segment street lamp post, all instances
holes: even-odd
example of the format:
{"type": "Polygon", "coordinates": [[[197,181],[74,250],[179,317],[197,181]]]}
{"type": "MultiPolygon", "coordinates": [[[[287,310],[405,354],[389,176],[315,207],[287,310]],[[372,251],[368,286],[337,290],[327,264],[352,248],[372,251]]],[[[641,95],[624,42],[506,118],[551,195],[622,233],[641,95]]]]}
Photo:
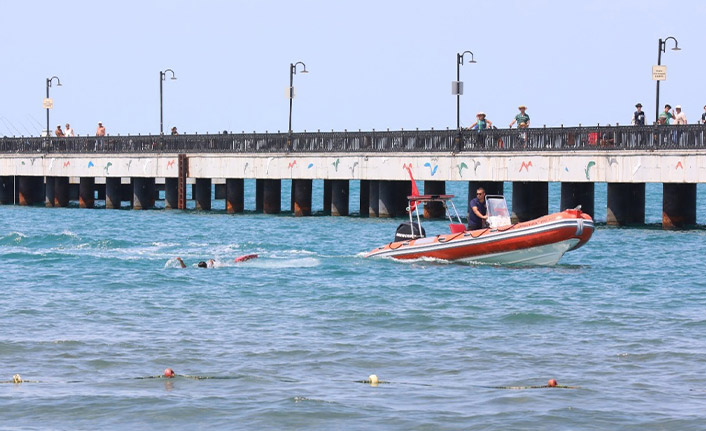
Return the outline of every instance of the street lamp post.
{"type": "Polygon", "coordinates": [[[463,84],[460,80],[460,67],[463,63],[464,55],[468,53],[471,55],[471,59],[468,63],[477,63],[474,59],[472,51],[465,51],[462,53],[457,53],[457,78],[456,82],[452,85],[452,93],[457,96],[457,130],[461,130],[460,123],[460,96],[463,92],[463,84]]]}
{"type": "MultiPolygon", "coordinates": [[[[46,98],[49,99],[50,97],[50,90],[49,90],[52,85],[52,81],[56,78],[57,86],[62,86],[58,77],[53,75],[51,78],[46,78],[46,98]]],[[[46,136],[49,137],[50,135],[50,109],[47,105],[46,114],[46,136]]]]}
{"type": "MultiPolygon", "coordinates": [[[[658,50],[658,60],[657,65],[660,66],[661,64],[661,56],[662,52],[666,52],[666,42],[671,38],[674,42],[675,46],[671,50],[677,51],[681,50],[678,46],[678,41],[674,37],[670,36],[664,39],[659,39],[658,50]]],[[[657,122],[659,117],[660,109],[659,95],[660,91],[660,80],[656,80],[656,101],[655,118],[655,122],[657,122]]]]}
{"type": "Polygon", "coordinates": [[[292,132],[292,103],[294,95],[293,77],[297,72],[297,66],[301,64],[302,68],[301,73],[310,73],[306,70],[306,66],[303,62],[299,61],[290,65],[290,75],[289,98],[289,120],[288,131],[291,136],[292,132]]]}
{"type": "Polygon", "coordinates": [[[171,80],[176,80],[176,78],[173,70],[168,69],[159,72],[160,76],[159,80],[160,86],[160,135],[163,135],[163,81],[165,81],[167,72],[171,72],[171,80]]]}

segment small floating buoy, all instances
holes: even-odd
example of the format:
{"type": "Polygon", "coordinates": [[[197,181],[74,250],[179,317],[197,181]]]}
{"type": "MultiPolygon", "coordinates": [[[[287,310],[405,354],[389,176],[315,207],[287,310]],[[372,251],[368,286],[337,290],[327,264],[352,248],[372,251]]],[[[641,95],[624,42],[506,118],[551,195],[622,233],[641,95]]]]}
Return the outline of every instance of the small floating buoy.
{"type": "Polygon", "coordinates": [[[166,368],[164,371],[164,377],[169,378],[173,378],[175,375],[174,370],[170,368],[166,368]]]}
{"type": "Polygon", "coordinates": [[[19,374],[15,374],[14,376],[13,374],[13,380],[12,378],[13,383],[18,384],[24,382],[19,374]]]}
{"type": "Polygon", "coordinates": [[[558,384],[556,380],[554,379],[549,379],[548,382],[548,386],[551,387],[556,387],[558,384]]]}
{"type": "Polygon", "coordinates": [[[369,382],[371,386],[378,386],[379,380],[377,375],[373,374],[371,374],[368,379],[369,382]]]}

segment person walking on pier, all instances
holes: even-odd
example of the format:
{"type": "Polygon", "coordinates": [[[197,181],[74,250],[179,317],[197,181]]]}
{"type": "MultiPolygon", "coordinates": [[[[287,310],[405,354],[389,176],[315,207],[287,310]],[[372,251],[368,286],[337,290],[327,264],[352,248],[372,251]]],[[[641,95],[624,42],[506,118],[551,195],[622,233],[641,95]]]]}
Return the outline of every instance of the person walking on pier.
{"type": "Polygon", "coordinates": [[[525,128],[530,126],[530,117],[526,113],[526,109],[527,109],[525,105],[521,105],[517,108],[520,110],[520,113],[516,115],[512,122],[508,125],[510,129],[516,123],[518,124],[518,128],[525,128]]]}
{"type": "Polygon", "coordinates": [[[66,123],[65,126],[65,136],[68,137],[75,137],[75,134],[69,123],[66,123]]]}
{"type": "Polygon", "coordinates": [[[63,137],[65,136],[64,133],[61,128],[61,125],[59,124],[56,129],[55,132],[55,136],[58,137],[63,137]]]}
{"type": "Polygon", "coordinates": [[[645,114],[642,110],[642,104],[638,102],[635,106],[637,110],[634,113],[632,121],[632,124],[638,126],[644,126],[645,124],[645,114]]]}

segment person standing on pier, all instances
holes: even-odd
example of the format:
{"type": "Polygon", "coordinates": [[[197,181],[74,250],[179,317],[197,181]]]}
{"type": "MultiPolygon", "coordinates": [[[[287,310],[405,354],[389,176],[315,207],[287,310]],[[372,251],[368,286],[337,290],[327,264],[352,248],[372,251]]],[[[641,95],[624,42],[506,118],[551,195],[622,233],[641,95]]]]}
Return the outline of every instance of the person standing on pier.
{"type": "Polygon", "coordinates": [[[55,132],[55,136],[58,137],[63,137],[65,136],[64,133],[61,128],[61,125],[59,124],[56,129],[55,132]]]}
{"type": "Polygon", "coordinates": [[[675,117],[674,115],[675,120],[675,124],[680,125],[686,125],[687,123],[687,119],[685,114],[682,110],[681,106],[679,105],[678,105],[675,107],[676,113],[675,117]]]}
{"type": "Polygon", "coordinates": [[[175,126],[174,125],[171,129],[171,135],[178,135],[177,127],[175,126]]]}
{"type": "Polygon", "coordinates": [[[75,135],[75,134],[69,123],[66,123],[65,126],[65,136],[68,137],[74,137],[75,135]]]}
{"type": "Polygon", "coordinates": [[[469,127],[469,130],[477,129],[478,132],[481,132],[486,129],[492,127],[492,122],[486,119],[486,114],[483,112],[479,112],[476,117],[476,121],[469,127]]]}
{"type": "Polygon", "coordinates": [[[519,128],[525,128],[530,126],[530,117],[526,113],[526,109],[527,109],[525,105],[521,105],[517,108],[521,111],[513,120],[508,127],[511,128],[517,122],[519,128]]]}
{"type": "Polygon", "coordinates": [[[671,112],[672,107],[668,104],[666,104],[664,108],[664,111],[659,115],[658,120],[660,125],[670,125],[671,121],[674,117],[674,116],[671,112]]]}
{"type": "Polygon", "coordinates": [[[96,133],[96,137],[97,136],[101,137],[106,135],[106,130],[101,121],[99,121],[96,133]]]}
{"type": "Polygon", "coordinates": [[[642,104],[638,102],[635,106],[637,110],[634,113],[632,121],[632,124],[638,126],[644,126],[645,124],[645,114],[642,110],[642,104]]]}
{"type": "Polygon", "coordinates": [[[704,107],[704,112],[701,117],[701,124],[706,124],[706,104],[704,107]]]}

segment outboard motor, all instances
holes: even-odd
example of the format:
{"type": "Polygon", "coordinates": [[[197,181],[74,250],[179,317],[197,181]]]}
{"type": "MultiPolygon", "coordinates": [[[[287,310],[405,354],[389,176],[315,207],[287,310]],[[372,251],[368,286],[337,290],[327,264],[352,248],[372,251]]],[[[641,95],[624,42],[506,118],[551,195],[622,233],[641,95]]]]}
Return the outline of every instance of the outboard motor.
{"type": "Polygon", "coordinates": [[[396,231],[394,242],[405,241],[425,237],[426,235],[423,226],[420,233],[420,226],[418,223],[406,222],[399,225],[396,231]]]}

